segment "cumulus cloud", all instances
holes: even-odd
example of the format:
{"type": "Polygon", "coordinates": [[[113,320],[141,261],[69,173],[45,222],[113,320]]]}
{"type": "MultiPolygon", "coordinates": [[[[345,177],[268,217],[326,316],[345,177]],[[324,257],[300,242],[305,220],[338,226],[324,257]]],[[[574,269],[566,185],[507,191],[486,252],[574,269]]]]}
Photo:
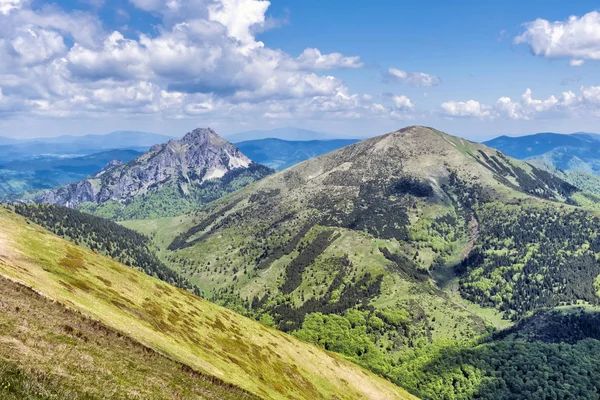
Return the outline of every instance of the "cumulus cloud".
{"type": "Polygon", "coordinates": [[[63,38],[59,33],[42,29],[30,29],[22,30],[11,42],[12,47],[19,56],[21,62],[25,64],[36,64],[63,54],[67,51],[63,38]]]}
{"type": "Polygon", "coordinates": [[[581,86],[579,95],[571,91],[564,92],[557,96],[552,95],[546,99],[537,99],[533,98],[531,89],[527,89],[520,100],[513,100],[509,97],[501,97],[493,104],[482,104],[474,99],[465,102],[457,101],[444,102],[440,107],[440,113],[447,117],[464,117],[488,119],[499,118],[505,118],[519,120],[528,120],[546,118],[553,118],[571,115],[577,115],[588,110],[590,105],[600,105],[600,87],[585,87],[581,86]]]}
{"type": "Polygon", "coordinates": [[[270,1],[258,0],[222,0],[208,6],[209,14],[209,19],[220,23],[227,28],[229,36],[246,43],[254,43],[254,38],[253,27],[265,25],[265,14],[270,4],[270,1]]]}
{"type": "Polygon", "coordinates": [[[374,114],[384,115],[388,115],[393,119],[398,119],[402,120],[409,119],[413,119],[416,109],[415,103],[408,97],[404,95],[398,95],[391,93],[383,93],[382,97],[387,106],[382,104],[374,103],[371,109],[374,114]]]}
{"type": "Polygon", "coordinates": [[[600,13],[593,11],[581,17],[573,16],[564,21],[556,21],[552,22],[544,19],[538,19],[524,24],[525,31],[514,39],[515,44],[526,43],[534,55],[554,59],[566,58],[571,59],[570,66],[581,66],[585,60],[600,60],[600,13]]]}
{"type": "Polygon", "coordinates": [[[398,96],[399,95],[392,95],[391,99],[396,109],[407,110],[411,110],[415,107],[412,101],[406,96],[402,95],[398,96]]]}
{"type": "Polygon", "coordinates": [[[387,70],[382,72],[384,83],[399,83],[419,87],[430,87],[439,85],[441,81],[439,77],[420,72],[408,72],[394,68],[388,68],[387,70]]]}
{"type": "Polygon", "coordinates": [[[13,10],[20,8],[21,6],[24,2],[23,0],[0,0],[0,14],[2,14],[6,15],[9,13],[13,10]]]}
{"type": "Polygon", "coordinates": [[[296,59],[297,65],[300,69],[317,70],[326,70],[338,68],[359,68],[363,67],[363,64],[358,56],[345,56],[340,53],[321,54],[319,50],[315,48],[308,48],[296,59]]]}
{"type": "Polygon", "coordinates": [[[490,107],[485,105],[480,104],[478,101],[473,100],[469,100],[465,102],[459,101],[450,101],[442,103],[441,106],[442,113],[446,116],[451,117],[469,117],[486,118],[491,116],[490,107]]]}
{"type": "Polygon", "coordinates": [[[131,36],[119,31],[106,31],[97,16],[79,11],[66,11],[54,5],[35,8],[27,1],[0,0],[0,86],[3,90],[3,104],[11,104],[10,112],[25,112],[35,115],[58,117],[115,113],[134,114],[157,113],[167,117],[180,118],[207,115],[214,117],[240,118],[251,113],[273,117],[334,118],[353,118],[370,113],[392,113],[391,108],[380,109],[367,97],[350,92],[342,80],[322,71],[344,68],[359,68],[363,66],[358,57],[334,53],[325,54],[315,48],[307,48],[298,57],[266,46],[255,38],[256,33],[274,26],[273,19],[266,15],[270,2],[262,0],[129,0],[133,5],[162,19],[153,32],[131,36]]]}

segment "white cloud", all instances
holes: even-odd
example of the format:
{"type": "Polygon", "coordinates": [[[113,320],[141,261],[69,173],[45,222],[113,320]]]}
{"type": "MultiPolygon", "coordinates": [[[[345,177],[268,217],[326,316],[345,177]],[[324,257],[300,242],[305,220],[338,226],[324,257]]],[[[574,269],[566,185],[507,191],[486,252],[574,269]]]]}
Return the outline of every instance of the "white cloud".
{"type": "Polygon", "coordinates": [[[569,63],[570,66],[580,66],[584,64],[585,62],[584,60],[580,60],[574,59],[575,60],[570,60],[569,63]]]}
{"type": "Polygon", "coordinates": [[[326,70],[338,68],[359,68],[363,67],[363,64],[358,56],[345,56],[340,53],[321,54],[319,50],[315,48],[308,48],[296,59],[297,65],[300,69],[315,70],[326,70]]]}
{"type": "MultiPolygon", "coordinates": [[[[54,5],[35,10],[25,3],[6,14],[0,14],[0,86],[3,90],[2,111],[4,117],[8,113],[48,117],[91,117],[156,113],[167,118],[192,118],[199,115],[216,120],[224,118],[241,120],[261,115],[271,118],[341,119],[393,114],[394,110],[372,102],[372,96],[351,93],[340,78],[320,72],[326,70],[363,67],[359,57],[336,53],[324,54],[317,48],[309,48],[296,58],[278,49],[271,49],[255,39],[254,33],[274,26],[272,18],[265,16],[270,2],[258,0],[130,0],[135,6],[162,18],[163,22],[151,33],[128,36],[118,31],[105,31],[100,20],[93,15],[77,11],[67,12],[54,5]]],[[[409,99],[403,108],[409,113],[411,103],[409,99]]]]}
{"type": "Polygon", "coordinates": [[[500,116],[504,116],[513,119],[529,120],[539,118],[548,118],[555,117],[573,112],[579,105],[579,101],[575,93],[571,92],[564,92],[558,97],[552,95],[544,100],[533,98],[531,89],[527,89],[523,95],[520,102],[514,102],[508,97],[503,97],[498,100],[495,107],[495,111],[500,116]]]}
{"type": "Polygon", "coordinates": [[[391,99],[396,109],[400,109],[405,110],[410,109],[411,111],[415,107],[411,100],[407,97],[403,95],[397,96],[399,95],[393,95],[391,99]]]}
{"type": "Polygon", "coordinates": [[[44,61],[61,55],[65,53],[67,49],[64,43],[62,35],[56,32],[39,29],[31,29],[23,30],[11,41],[12,48],[20,56],[20,60],[25,64],[32,64],[39,63],[44,61]]]}
{"type": "Polygon", "coordinates": [[[586,87],[582,86],[580,89],[583,102],[587,104],[596,105],[600,105],[600,86],[592,86],[586,87]]]}
{"type": "Polygon", "coordinates": [[[24,2],[23,0],[0,0],[0,14],[4,14],[5,15],[9,14],[12,10],[19,9],[24,2]]]}
{"type": "Polygon", "coordinates": [[[393,119],[397,119],[401,120],[412,119],[414,116],[416,108],[414,103],[411,99],[404,95],[396,95],[392,93],[385,93],[381,96],[390,104],[387,107],[381,104],[373,103],[370,109],[372,114],[377,115],[388,115],[393,119]]]}
{"type": "Polygon", "coordinates": [[[531,89],[527,89],[519,101],[514,101],[509,97],[501,97],[492,105],[482,104],[474,99],[465,102],[455,101],[444,102],[441,106],[441,114],[448,117],[466,117],[487,119],[498,118],[504,118],[518,120],[528,120],[546,118],[554,118],[569,115],[576,115],[582,111],[584,99],[593,104],[596,98],[600,100],[600,87],[582,87],[580,96],[570,91],[561,93],[558,97],[553,95],[545,99],[533,99],[531,89]]]}
{"type": "Polygon", "coordinates": [[[457,101],[450,101],[442,103],[441,106],[442,114],[449,117],[466,117],[487,118],[491,116],[490,107],[485,105],[480,104],[478,101],[473,100],[469,100],[465,102],[457,101]]]}
{"type": "Polygon", "coordinates": [[[102,47],[95,49],[91,49],[85,46],[75,43],[66,57],[69,63],[69,69],[73,76],[77,78],[96,80],[97,79],[106,79],[111,78],[119,80],[134,79],[148,79],[152,73],[147,66],[148,60],[143,48],[137,41],[125,39],[120,32],[115,31],[108,35],[104,40],[102,47]]]}
{"type": "Polygon", "coordinates": [[[442,82],[439,77],[420,72],[408,72],[394,68],[390,68],[387,70],[382,72],[384,82],[389,83],[400,83],[418,87],[429,87],[438,85],[442,82]]]}
{"type": "Polygon", "coordinates": [[[557,21],[551,22],[544,19],[538,19],[524,24],[525,31],[514,39],[515,44],[527,43],[534,55],[550,58],[566,58],[571,59],[570,65],[579,66],[586,60],[600,60],[600,13],[593,11],[581,17],[571,16],[565,21],[557,21]]]}
{"type": "MultiPolygon", "coordinates": [[[[189,20],[176,24],[168,29],[163,27],[155,38],[141,34],[138,40],[124,38],[120,32],[114,32],[106,37],[102,46],[93,48],[75,44],[68,55],[69,68],[73,76],[85,79],[149,80],[154,79],[162,83],[170,90],[191,93],[213,93],[230,98],[235,101],[264,100],[270,98],[295,98],[319,95],[333,94],[342,81],[330,76],[321,76],[309,71],[342,67],[357,67],[357,58],[344,56],[338,53],[323,54],[317,49],[310,49],[295,60],[281,51],[267,48],[246,36],[249,31],[238,37],[230,37],[230,30],[240,33],[239,23],[251,27],[250,21],[261,21],[261,18],[243,19],[241,23],[236,18],[224,22],[235,24],[235,29],[226,27],[219,22],[202,19],[189,20]]],[[[233,4],[227,3],[220,12],[224,12],[233,4]]]]}
{"type": "Polygon", "coordinates": [[[146,11],[156,11],[160,10],[164,5],[165,7],[165,2],[162,0],[130,0],[130,2],[134,4],[136,7],[146,11]]]}
{"type": "Polygon", "coordinates": [[[209,19],[220,23],[227,28],[229,36],[237,39],[244,43],[254,43],[254,34],[251,28],[264,25],[265,21],[265,13],[270,5],[270,1],[258,0],[222,0],[208,6],[209,14],[209,19]]]}
{"type": "Polygon", "coordinates": [[[94,103],[121,109],[124,108],[142,108],[153,103],[155,95],[161,92],[152,83],[148,82],[140,82],[136,84],[128,87],[118,87],[113,89],[109,88],[103,88],[92,90],[90,96],[94,103]]]}

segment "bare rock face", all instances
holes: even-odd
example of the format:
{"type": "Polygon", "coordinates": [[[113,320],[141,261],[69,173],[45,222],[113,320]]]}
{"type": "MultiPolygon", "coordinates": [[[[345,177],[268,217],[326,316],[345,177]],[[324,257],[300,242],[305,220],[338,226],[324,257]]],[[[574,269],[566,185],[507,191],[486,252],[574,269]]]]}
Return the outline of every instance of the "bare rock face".
{"type": "Polygon", "coordinates": [[[180,140],[172,140],[166,143],[154,146],[146,153],[126,164],[112,160],[104,169],[94,176],[41,194],[35,201],[41,203],[51,203],[71,207],[75,207],[84,202],[103,203],[110,200],[124,202],[136,196],[155,191],[167,185],[176,184],[182,187],[192,184],[201,184],[209,180],[222,178],[228,171],[247,168],[253,163],[237,147],[220,137],[211,128],[198,128],[188,133],[180,140]]]}

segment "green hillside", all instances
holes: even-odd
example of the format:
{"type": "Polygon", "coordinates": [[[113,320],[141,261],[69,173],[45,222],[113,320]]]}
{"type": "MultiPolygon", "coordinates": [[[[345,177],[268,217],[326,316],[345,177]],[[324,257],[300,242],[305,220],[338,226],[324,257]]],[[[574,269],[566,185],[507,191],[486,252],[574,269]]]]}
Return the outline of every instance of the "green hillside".
{"type": "MultiPolygon", "coordinates": [[[[123,222],[127,226],[153,236],[162,260],[199,287],[208,298],[340,354],[430,399],[432,394],[407,380],[408,365],[417,365],[423,352],[471,348],[489,331],[505,327],[536,309],[577,303],[596,304],[598,300],[596,277],[600,274],[595,261],[600,255],[600,249],[596,244],[597,218],[573,206],[582,195],[576,187],[539,168],[507,157],[496,150],[425,127],[411,127],[390,134],[372,138],[300,164],[258,182],[191,215],[164,220],[123,222]],[[576,262],[577,273],[570,262],[576,262]]],[[[471,394],[484,387],[481,382],[474,380],[471,394]]]]}
{"type": "Polygon", "coordinates": [[[551,311],[539,311],[511,328],[486,337],[471,346],[435,347],[424,349],[409,363],[403,364],[401,376],[405,379],[404,384],[420,393],[424,398],[437,399],[513,399],[518,400],[541,399],[597,399],[600,379],[600,313],[596,310],[574,307],[551,311]]]}
{"type": "MultiPolygon", "coordinates": [[[[162,388],[149,397],[172,398],[177,390],[180,398],[191,398],[201,391],[200,398],[243,398],[245,391],[262,398],[284,399],[331,398],[347,399],[366,398],[412,398],[403,390],[339,357],[212,304],[191,294],[58,237],[6,209],[0,209],[0,274],[33,289],[36,293],[58,303],[47,303],[27,290],[10,301],[24,301],[25,315],[41,327],[34,332],[11,313],[2,313],[0,327],[1,334],[11,336],[10,346],[26,355],[15,357],[12,349],[0,356],[3,382],[17,388],[14,396],[26,395],[32,398],[107,398],[110,390],[92,381],[109,373],[116,383],[114,390],[128,398],[146,398],[148,380],[162,388]],[[144,376],[144,371],[160,360],[139,363],[140,357],[168,357],[168,362],[144,376]],[[43,351],[44,346],[50,347],[62,340],[63,359],[52,357],[52,353],[43,351]],[[40,300],[48,310],[48,318],[38,317],[45,309],[33,305],[40,300]],[[82,345],[71,336],[89,337],[82,345]],[[62,305],[81,313],[57,310],[62,305]],[[71,365],[68,357],[77,357],[78,363],[71,365]],[[106,333],[96,334],[101,326],[105,326],[106,333]],[[129,344],[121,346],[114,336],[129,344]],[[65,312],[67,323],[60,319],[65,312]],[[36,348],[30,354],[28,347],[36,348]]],[[[0,306],[7,308],[14,304],[2,296],[0,306]]]]}
{"type": "Polygon", "coordinates": [[[94,399],[170,399],[174,398],[229,399],[259,399],[253,395],[214,377],[200,373],[116,331],[101,323],[51,300],[22,285],[0,277],[0,344],[0,398],[5,400],[94,399]]]}

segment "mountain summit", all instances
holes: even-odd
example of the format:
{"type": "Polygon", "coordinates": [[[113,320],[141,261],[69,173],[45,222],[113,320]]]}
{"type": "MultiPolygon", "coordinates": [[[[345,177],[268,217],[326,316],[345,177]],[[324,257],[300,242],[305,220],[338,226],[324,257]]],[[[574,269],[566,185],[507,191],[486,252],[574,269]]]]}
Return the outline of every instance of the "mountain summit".
{"type": "MultiPolygon", "coordinates": [[[[573,206],[582,195],[576,188],[547,172],[488,147],[423,126],[412,126],[382,136],[374,137],[306,161],[264,179],[189,216],[161,224],[160,237],[164,262],[193,281],[209,298],[249,314],[301,338],[339,352],[395,382],[406,384],[411,376],[402,371],[402,360],[415,348],[442,345],[449,340],[464,344],[486,331],[492,320],[501,325],[501,317],[517,319],[536,309],[579,299],[597,304],[593,279],[600,274],[594,254],[600,251],[600,240],[591,244],[594,229],[600,222],[573,206]]],[[[148,234],[159,224],[135,224],[148,234]]]]}
{"type": "MultiPolygon", "coordinates": [[[[254,163],[242,153],[237,147],[220,137],[211,128],[198,128],[188,133],[181,139],[155,145],[146,153],[128,163],[120,165],[110,165],[95,176],[43,193],[34,199],[35,202],[57,204],[76,208],[85,203],[105,204],[111,202],[111,207],[122,207],[144,197],[144,204],[139,206],[148,208],[152,196],[163,195],[158,203],[162,203],[161,208],[168,207],[169,203],[182,198],[199,205],[246,184],[269,173],[269,169],[254,163]],[[198,193],[209,186],[230,185],[236,183],[230,188],[221,187],[206,198],[207,192],[198,193]],[[241,176],[245,182],[238,182],[241,176]]],[[[134,218],[141,215],[129,215],[134,218]]],[[[175,211],[182,211],[179,207],[175,211]]]]}

